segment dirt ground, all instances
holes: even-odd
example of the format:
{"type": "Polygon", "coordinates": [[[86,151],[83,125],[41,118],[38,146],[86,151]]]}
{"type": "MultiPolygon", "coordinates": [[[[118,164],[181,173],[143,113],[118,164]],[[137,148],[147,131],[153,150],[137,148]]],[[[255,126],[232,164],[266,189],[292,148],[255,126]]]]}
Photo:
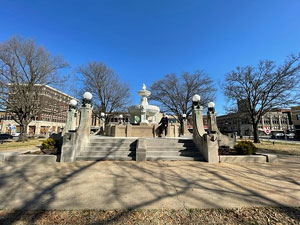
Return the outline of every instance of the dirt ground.
{"type": "Polygon", "coordinates": [[[292,225],[300,224],[300,208],[268,208],[250,207],[252,208],[220,209],[199,209],[177,210],[134,210],[130,211],[114,210],[87,210],[77,211],[79,210],[63,211],[52,210],[44,211],[18,211],[4,210],[0,210],[0,224],[25,224],[101,224],[235,224],[285,224],[292,225]],[[12,218],[11,219],[10,215],[18,216],[18,219],[12,218]]]}

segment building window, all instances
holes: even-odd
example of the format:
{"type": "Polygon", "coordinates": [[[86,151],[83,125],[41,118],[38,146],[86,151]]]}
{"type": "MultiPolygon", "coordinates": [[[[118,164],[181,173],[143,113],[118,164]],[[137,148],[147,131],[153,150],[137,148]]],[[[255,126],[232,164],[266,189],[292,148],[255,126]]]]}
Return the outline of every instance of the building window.
{"type": "Polygon", "coordinates": [[[298,114],[297,116],[296,114],[297,120],[300,120],[300,114],[298,114]]]}

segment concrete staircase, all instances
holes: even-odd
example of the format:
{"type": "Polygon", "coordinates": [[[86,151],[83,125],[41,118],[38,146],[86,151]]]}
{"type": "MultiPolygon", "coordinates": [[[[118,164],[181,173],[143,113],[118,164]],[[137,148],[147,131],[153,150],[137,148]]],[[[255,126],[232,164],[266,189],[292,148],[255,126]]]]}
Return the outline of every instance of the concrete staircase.
{"type": "Polygon", "coordinates": [[[76,160],[81,161],[91,161],[112,160],[124,160],[128,161],[135,160],[136,154],[136,147],[137,141],[136,139],[122,138],[115,138],[96,136],[91,136],[90,141],[84,149],[84,150],[80,152],[80,155],[76,157],[76,160]]]}
{"type": "Polygon", "coordinates": [[[146,139],[146,149],[147,147],[146,156],[146,160],[154,161],[159,160],[165,160],[167,161],[172,160],[195,161],[204,161],[204,159],[194,144],[192,139],[181,139],[161,138],[157,138],[153,139],[146,139]]]}

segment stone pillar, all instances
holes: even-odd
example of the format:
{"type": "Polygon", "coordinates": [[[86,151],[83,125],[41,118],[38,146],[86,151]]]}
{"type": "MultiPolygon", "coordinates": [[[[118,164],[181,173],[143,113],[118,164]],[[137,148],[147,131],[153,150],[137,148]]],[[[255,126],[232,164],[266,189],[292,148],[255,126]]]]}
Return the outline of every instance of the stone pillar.
{"type": "Polygon", "coordinates": [[[282,125],[281,120],[282,118],[279,114],[278,118],[279,124],[279,130],[282,130],[282,125]]]}
{"type": "Polygon", "coordinates": [[[216,114],[214,110],[214,108],[207,110],[207,118],[208,128],[208,132],[209,134],[213,133],[217,133],[218,131],[218,129],[216,121],[216,114]]]}
{"type": "Polygon", "coordinates": [[[77,120],[76,122],[77,118],[77,110],[72,109],[72,115],[73,113],[72,117],[72,121],[70,129],[71,131],[75,131],[76,130],[76,126],[77,120]]]}
{"type": "Polygon", "coordinates": [[[202,113],[203,111],[203,107],[201,106],[196,106],[198,107],[194,107],[193,112],[193,137],[195,134],[195,132],[199,132],[199,135],[202,136],[203,136],[204,133],[206,133],[204,129],[203,121],[203,117],[202,113]]]}
{"type": "Polygon", "coordinates": [[[200,103],[194,103],[193,101],[193,141],[195,144],[197,148],[201,153],[206,161],[210,163],[216,163],[219,161],[218,156],[218,148],[217,135],[215,134],[206,134],[204,129],[202,112],[203,108],[198,104],[200,103]]]}
{"type": "Polygon", "coordinates": [[[180,134],[184,137],[189,137],[193,135],[189,132],[187,124],[187,119],[183,119],[182,124],[181,130],[182,134],[180,134]]]}
{"type": "Polygon", "coordinates": [[[273,128],[273,117],[271,113],[270,118],[270,129],[272,132],[273,128]]]}
{"type": "Polygon", "coordinates": [[[146,159],[146,143],[144,138],[139,138],[138,141],[136,151],[136,161],[145,161],[146,159]]]}
{"type": "Polygon", "coordinates": [[[68,130],[75,130],[76,124],[76,109],[74,108],[70,108],[68,112],[67,121],[67,122],[63,131],[62,134],[63,135],[68,132],[70,131],[68,130]]]}
{"type": "Polygon", "coordinates": [[[36,123],[35,135],[40,135],[40,124],[41,123],[37,122],[36,123]]]}
{"type": "Polygon", "coordinates": [[[126,137],[131,137],[132,127],[132,125],[131,124],[127,124],[126,127],[126,137]]]}
{"type": "Polygon", "coordinates": [[[80,112],[80,122],[79,127],[76,133],[71,134],[73,133],[67,133],[70,137],[66,138],[64,138],[64,142],[62,147],[61,162],[73,162],[89,141],[91,125],[92,123],[92,107],[90,103],[85,103],[81,105],[80,112]],[[68,143],[73,143],[69,146],[68,143]],[[73,141],[68,141],[71,140],[73,141]]]}

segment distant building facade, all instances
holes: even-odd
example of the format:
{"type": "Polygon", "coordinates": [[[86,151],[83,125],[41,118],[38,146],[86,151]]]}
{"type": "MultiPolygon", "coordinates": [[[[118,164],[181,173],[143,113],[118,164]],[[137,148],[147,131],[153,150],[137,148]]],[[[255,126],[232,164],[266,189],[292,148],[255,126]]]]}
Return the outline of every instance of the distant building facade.
{"type": "MultiPolygon", "coordinates": [[[[56,133],[61,132],[64,127],[66,123],[70,100],[73,99],[78,100],[73,97],[47,85],[45,85],[41,90],[38,97],[39,101],[43,101],[47,103],[40,113],[29,123],[27,130],[27,134],[32,135],[44,135],[50,133],[56,133]]],[[[16,133],[20,132],[20,126],[13,120],[9,114],[5,112],[0,112],[0,129],[1,133],[16,133]]]]}
{"type": "MultiPolygon", "coordinates": [[[[265,130],[266,128],[270,130],[271,134],[282,133],[287,133],[291,132],[293,128],[291,118],[291,109],[273,109],[272,111],[268,112],[262,116],[261,120],[259,121],[258,128],[259,135],[266,135],[265,130]]],[[[220,131],[225,133],[229,133],[236,132],[240,136],[253,136],[253,129],[251,121],[249,116],[245,113],[240,111],[240,112],[230,114],[217,117],[217,124],[220,131]]]]}
{"type": "Polygon", "coordinates": [[[297,138],[300,138],[300,106],[295,106],[297,107],[291,107],[291,114],[292,120],[294,127],[295,134],[297,138]]]}

